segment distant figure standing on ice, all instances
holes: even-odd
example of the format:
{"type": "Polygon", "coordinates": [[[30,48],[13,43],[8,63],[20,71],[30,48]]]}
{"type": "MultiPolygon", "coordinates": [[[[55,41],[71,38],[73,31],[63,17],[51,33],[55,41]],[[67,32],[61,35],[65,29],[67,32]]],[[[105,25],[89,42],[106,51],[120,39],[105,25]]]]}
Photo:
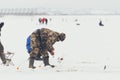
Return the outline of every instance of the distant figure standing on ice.
{"type": "Polygon", "coordinates": [[[77,22],[76,25],[80,25],[80,22],[79,24],[78,19],[75,19],[75,22],[77,22]]]}
{"type": "Polygon", "coordinates": [[[48,23],[48,19],[46,18],[39,18],[39,23],[42,24],[47,24],[48,23]]]}
{"type": "Polygon", "coordinates": [[[55,31],[51,30],[47,28],[40,28],[42,29],[38,29],[31,34],[30,37],[30,49],[31,47],[29,62],[29,68],[33,68],[32,69],[36,68],[34,65],[34,61],[37,55],[40,54],[41,54],[43,60],[44,66],[48,66],[55,67],[54,65],[49,64],[49,56],[48,51],[53,57],[54,55],[54,47],[53,46],[56,42],[63,41],[65,40],[66,36],[64,33],[59,33],[55,31]]]}
{"type": "Polygon", "coordinates": [[[104,25],[100,19],[99,26],[104,26],[104,25]]]}

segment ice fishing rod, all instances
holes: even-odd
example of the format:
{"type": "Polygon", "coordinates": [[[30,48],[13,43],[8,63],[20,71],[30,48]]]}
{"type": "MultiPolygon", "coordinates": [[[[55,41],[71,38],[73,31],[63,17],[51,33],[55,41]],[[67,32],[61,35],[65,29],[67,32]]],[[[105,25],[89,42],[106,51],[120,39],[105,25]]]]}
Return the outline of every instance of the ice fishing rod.
{"type": "Polygon", "coordinates": [[[19,70],[22,65],[26,63],[29,59],[28,57],[28,59],[23,61],[22,63],[21,61],[21,65],[20,63],[16,69],[19,70]]]}

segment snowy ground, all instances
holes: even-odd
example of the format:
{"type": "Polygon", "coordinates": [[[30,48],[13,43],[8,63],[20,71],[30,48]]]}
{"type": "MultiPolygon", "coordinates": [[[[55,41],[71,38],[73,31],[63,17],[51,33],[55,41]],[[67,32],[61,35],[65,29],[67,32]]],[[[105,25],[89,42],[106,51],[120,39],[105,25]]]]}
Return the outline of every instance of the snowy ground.
{"type": "Polygon", "coordinates": [[[3,43],[5,50],[6,53],[8,51],[16,53],[15,54],[14,58],[13,56],[13,61],[15,65],[16,66],[12,66],[6,67],[2,65],[0,67],[0,75],[2,78],[4,80],[12,79],[17,80],[34,80],[32,79],[38,80],[40,79],[45,80],[49,80],[47,79],[54,80],[81,80],[79,79],[86,80],[119,80],[120,78],[119,76],[120,72],[120,63],[119,65],[120,57],[120,48],[119,50],[120,44],[120,36],[119,38],[120,30],[120,23],[119,25],[120,16],[110,15],[103,16],[97,15],[98,16],[93,15],[89,16],[90,15],[83,15],[79,16],[5,16],[1,16],[0,20],[5,22],[5,24],[3,28],[2,29],[1,42],[3,43]],[[62,32],[66,33],[66,40],[63,42],[59,42],[54,45],[55,49],[55,57],[50,56],[50,62],[51,64],[55,64],[57,67],[53,69],[47,67],[47,68],[43,67],[43,63],[41,62],[36,61],[35,64],[38,68],[34,70],[28,69],[28,62],[27,58],[29,57],[28,53],[26,51],[25,45],[27,36],[35,30],[42,27],[46,27],[51,29],[55,31],[62,32]],[[41,17],[47,17],[48,19],[48,23],[47,25],[43,24],[39,24],[38,19],[41,17]],[[99,26],[98,24],[100,20],[102,20],[104,25],[105,26],[99,26]],[[60,64],[58,61],[58,57],[63,57],[63,60],[60,64]],[[16,68],[20,65],[19,69],[16,68]]]}

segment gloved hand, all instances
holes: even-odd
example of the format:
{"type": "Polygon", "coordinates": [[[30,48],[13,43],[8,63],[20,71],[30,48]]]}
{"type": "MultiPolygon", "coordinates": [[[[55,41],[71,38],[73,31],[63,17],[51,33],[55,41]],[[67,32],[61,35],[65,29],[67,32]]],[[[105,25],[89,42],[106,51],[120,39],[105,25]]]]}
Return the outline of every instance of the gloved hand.
{"type": "Polygon", "coordinates": [[[54,50],[51,50],[50,53],[53,57],[54,55],[54,50]]]}

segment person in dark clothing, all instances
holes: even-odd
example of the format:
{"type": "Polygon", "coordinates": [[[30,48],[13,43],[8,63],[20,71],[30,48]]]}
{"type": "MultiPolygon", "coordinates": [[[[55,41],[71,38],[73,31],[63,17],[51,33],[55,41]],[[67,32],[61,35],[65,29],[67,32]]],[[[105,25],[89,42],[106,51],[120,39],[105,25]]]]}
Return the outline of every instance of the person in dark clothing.
{"type": "Polygon", "coordinates": [[[104,26],[104,25],[100,19],[99,26],[104,26]]]}
{"type": "Polygon", "coordinates": [[[45,23],[47,26],[48,23],[48,19],[46,17],[45,19],[45,23]]]}
{"type": "MultiPolygon", "coordinates": [[[[3,64],[6,64],[6,60],[4,52],[4,48],[0,40],[0,57],[2,61],[3,64]]],[[[1,22],[0,25],[0,37],[1,35],[1,30],[4,25],[4,22],[1,22]]]]}

